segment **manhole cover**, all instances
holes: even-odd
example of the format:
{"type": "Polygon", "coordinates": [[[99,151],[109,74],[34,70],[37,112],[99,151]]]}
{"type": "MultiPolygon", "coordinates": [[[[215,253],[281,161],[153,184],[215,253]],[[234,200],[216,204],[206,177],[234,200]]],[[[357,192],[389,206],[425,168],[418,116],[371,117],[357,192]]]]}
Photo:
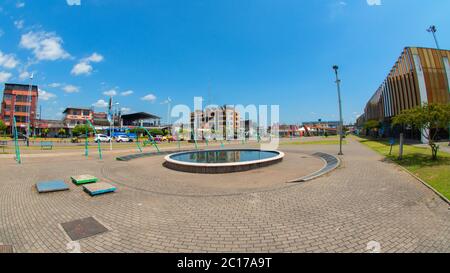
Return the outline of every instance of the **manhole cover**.
{"type": "Polygon", "coordinates": [[[108,231],[109,230],[92,217],[88,217],[90,218],[86,218],[65,223],[61,224],[63,228],[71,239],[74,241],[100,234],[108,231]]]}
{"type": "Polygon", "coordinates": [[[0,253],[13,253],[13,247],[10,245],[0,245],[0,253]]]}

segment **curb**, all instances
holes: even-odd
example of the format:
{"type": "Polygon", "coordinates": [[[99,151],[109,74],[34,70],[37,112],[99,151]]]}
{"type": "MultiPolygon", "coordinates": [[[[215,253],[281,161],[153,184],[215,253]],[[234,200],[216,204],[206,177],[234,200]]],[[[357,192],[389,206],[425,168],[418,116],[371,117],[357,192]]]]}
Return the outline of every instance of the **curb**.
{"type": "Polygon", "coordinates": [[[295,183],[308,182],[323,176],[335,170],[339,167],[340,167],[342,162],[340,158],[336,156],[326,153],[322,153],[318,152],[320,153],[315,153],[311,155],[324,161],[325,165],[318,171],[309,175],[296,179],[286,182],[289,183],[295,183]],[[336,163],[331,163],[325,158],[328,157],[332,157],[335,161],[336,159],[336,163]]]}
{"type": "Polygon", "coordinates": [[[436,190],[430,185],[426,182],[420,178],[404,167],[394,162],[394,163],[407,173],[420,182],[432,191],[445,202],[450,206],[450,202],[446,197],[436,190]]]}
{"type": "Polygon", "coordinates": [[[432,191],[441,199],[450,206],[450,201],[443,195],[436,190],[430,185],[425,181],[420,178],[407,169],[396,162],[390,159],[384,155],[379,153],[376,151],[367,146],[366,146],[359,141],[357,142],[369,149],[378,154],[386,160],[386,162],[389,162],[394,164],[407,173],[425,186],[432,191]]]}

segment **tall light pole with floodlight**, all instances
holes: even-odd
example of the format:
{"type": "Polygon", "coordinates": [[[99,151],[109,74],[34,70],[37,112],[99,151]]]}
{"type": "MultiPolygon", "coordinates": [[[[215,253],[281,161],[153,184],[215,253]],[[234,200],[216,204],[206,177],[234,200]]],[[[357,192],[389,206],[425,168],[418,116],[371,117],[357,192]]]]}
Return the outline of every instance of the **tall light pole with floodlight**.
{"type": "Polygon", "coordinates": [[[433,36],[436,44],[436,48],[439,50],[440,49],[436,34],[437,30],[436,26],[434,25],[431,26],[426,30],[431,33],[432,33],[433,36]]]}
{"type": "Polygon", "coordinates": [[[339,79],[338,72],[339,67],[336,64],[335,66],[334,64],[333,69],[335,72],[337,88],[338,95],[339,109],[340,120],[339,131],[339,140],[340,150],[338,154],[339,155],[343,155],[342,149],[343,135],[343,119],[342,108],[341,95],[340,84],[341,80],[339,79]]]}
{"type": "MultiPolygon", "coordinates": [[[[436,26],[435,25],[431,25],[427,30],[429,32],[433,34],[433,38],[434,38],[436,45],[436,47],[439,51],[440,49],[440,48],[437,38],[436,34],[437,30],[436,26]]],[[[450,146],[450,124],[448,129],[449,131],[449,142],[448,146],[450,146]]]]}
{"type": "Polygon", "coordinates": [[[34,75],[32,72],[29,79],[31,79],[30,80],[27,99],[27,105],[29,102],[28,108],[26,122],[27,120],[26,140],[26,144],[28,148],[29,144],[29,140],[31,133],[31,123],[32,105],[32,84],[34,76],[34,75]]]}

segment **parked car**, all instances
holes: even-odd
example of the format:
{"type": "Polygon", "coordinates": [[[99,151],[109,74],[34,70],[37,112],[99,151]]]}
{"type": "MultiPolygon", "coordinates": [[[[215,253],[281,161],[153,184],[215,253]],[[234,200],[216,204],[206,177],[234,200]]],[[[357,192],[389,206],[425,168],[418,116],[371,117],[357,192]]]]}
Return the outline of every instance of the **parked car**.
{"type": "Polygon", "coordinates": [[[133,142],[133,139],[132,139],[125,135],[120,135],[116,137],[116,142],[133,142]]]}
{"type": "Polygon", "coordinates": [[[110,142],[111,140],[112,139],[108,136],[103,134],[97,134],[96,136],[95,134],[94,142],[110,142]]]}

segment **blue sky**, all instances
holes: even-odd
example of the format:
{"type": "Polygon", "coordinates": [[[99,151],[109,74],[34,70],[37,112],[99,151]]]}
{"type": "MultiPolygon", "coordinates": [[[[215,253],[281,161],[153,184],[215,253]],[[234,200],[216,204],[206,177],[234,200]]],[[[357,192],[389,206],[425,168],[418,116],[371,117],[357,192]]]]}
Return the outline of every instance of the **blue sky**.
{"type": "Polygon", "coordinates": [[[0,0],[0,84],[7,82],[28,83],[27,73],[35,72],[34,83],[41,87],[40,101],[44,118],[61,118],[61,109],[68,106],[90,106],[95,104],[98,111],[105,110],[101,107],[108,94],[116,94],[115,99],[125,111],[146,111],[165,117],[168,109],[164,102],[169,96],[175,104],[186,104],[192,107],[194,96],[201,96],[217,104],[279,104],[281,122],[292,123],[319,119],[334,120],[338,117],[337,98],[332,65],[337,63],[341,68],[343,106],[345,122],[352,122],[362,111],[366,102],[384,79],[405,46],[435,47],[432,36],[425,31],[430,24],[437,24],[439,41],[442,48],[450,48],[450,30],[450,1],[396,0],[244,0],[133,0],[0,0]]]}

